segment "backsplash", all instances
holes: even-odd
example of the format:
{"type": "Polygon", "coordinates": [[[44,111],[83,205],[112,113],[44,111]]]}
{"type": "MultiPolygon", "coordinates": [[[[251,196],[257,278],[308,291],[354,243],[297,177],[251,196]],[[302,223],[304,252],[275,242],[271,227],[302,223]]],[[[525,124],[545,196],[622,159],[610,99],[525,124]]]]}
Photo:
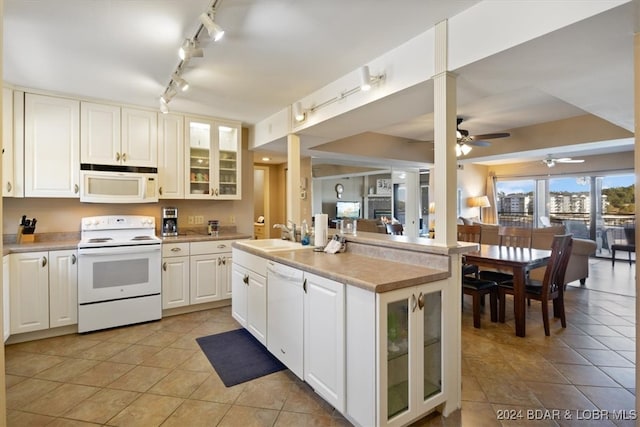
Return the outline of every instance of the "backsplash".
{"type": "Polygon", "coordinates": [[[30,218],[37,218],[36,234],[44,233],[74,232],[79,233],[81,218],[88,216],[107,215],[146,215],[155,217],[158,228],[160,220],[162,208],[171,206],[178,208],[179,219],[178,224],[179,229],[195,228],[200,227],[206,229],[207,220],[218,219],[222,227],[235,226],[238,232],[253,234],[253,206],[251,201],[169,200],[163,200],[157,203],[143,204],[101,204],[83,203],[75,199],[29,198],[3,198],[3,235],[16,235],[22,214],[30,218]],[[188,224],[188,216],[204,216],[204,225],[188,224]],[[233,216],[235,224],[231,222],[233,216]]]}

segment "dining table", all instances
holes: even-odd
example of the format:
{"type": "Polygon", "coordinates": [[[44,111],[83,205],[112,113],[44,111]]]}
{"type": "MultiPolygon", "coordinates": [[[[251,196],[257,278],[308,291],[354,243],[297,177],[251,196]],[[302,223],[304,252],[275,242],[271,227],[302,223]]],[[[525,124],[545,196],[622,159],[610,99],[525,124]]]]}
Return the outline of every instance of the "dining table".
{"type": "Polygon", "coordinates": [[[480,267],[486,267],[503,271],[510,271],[513,275],[514,299],[514,312],[516,336],[521,337],[525,337],[526,331],[526,309],[525,286],[528,271],[547,265],[551,256],[551,250],[538,249],[518,247],[513,247],[502,245],[494,245],[480,244],[478,250],[470,252],[464,254],[464,263],[476,265],[480,267]]]}

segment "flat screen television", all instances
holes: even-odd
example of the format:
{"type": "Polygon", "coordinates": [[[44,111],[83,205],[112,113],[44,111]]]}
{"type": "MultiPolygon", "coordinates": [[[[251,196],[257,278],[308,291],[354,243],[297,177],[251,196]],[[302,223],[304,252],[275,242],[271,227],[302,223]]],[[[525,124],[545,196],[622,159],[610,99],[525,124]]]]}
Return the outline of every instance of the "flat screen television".
{"type": "Polygon", "coordinates": [[[360,201],[338,201],[336,204],[336,219],[349,218],[353,218],[355,219],[360,218],[360,201]]]}

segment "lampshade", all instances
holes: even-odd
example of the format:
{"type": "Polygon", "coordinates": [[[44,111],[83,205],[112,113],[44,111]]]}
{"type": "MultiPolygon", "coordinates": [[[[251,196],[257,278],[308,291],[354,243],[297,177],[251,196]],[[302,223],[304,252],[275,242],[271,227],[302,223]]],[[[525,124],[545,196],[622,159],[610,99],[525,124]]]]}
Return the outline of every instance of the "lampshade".
{"type": "Polygon", "coordinates": [[[491,205],[487,196],[483,195],[484,196],[470,197],[468,200],[468,205],[469,207],[473,207],[486,208],[491,206],[491,205]]]}

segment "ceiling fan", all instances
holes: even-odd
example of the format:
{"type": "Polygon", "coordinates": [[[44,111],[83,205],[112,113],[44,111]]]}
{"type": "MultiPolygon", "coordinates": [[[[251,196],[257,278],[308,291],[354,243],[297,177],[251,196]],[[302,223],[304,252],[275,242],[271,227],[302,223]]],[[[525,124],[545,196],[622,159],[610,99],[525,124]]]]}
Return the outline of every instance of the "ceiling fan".
{"type": "Polygon", "coordinates": [[[569,157],[555,158],[548,154],[547,158],[542,160],[542,163],[546,165],[549,169],[550,168],[554,167],[557,163],[583,163],[585,159],[573,159],[569,157]]]}

